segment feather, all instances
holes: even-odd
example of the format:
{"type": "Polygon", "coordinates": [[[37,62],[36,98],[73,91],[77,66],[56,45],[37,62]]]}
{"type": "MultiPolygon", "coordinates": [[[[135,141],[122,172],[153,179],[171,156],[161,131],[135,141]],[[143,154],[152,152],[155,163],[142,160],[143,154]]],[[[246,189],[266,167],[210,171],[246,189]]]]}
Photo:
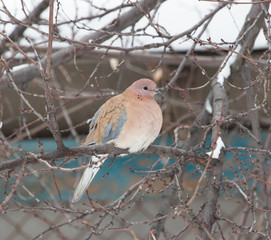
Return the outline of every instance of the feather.
{"type": "Polygon", "coordinates": [[[72,199],[72,203],[74,203],[80,200],[84,193],[85,192],[97,173],[100,169],[103,163],[106,159],[106,155],[104,154],[102,155],[97,156],[99,157],[93,156],[92,155],[91,160],[89,163],[89,167],[86,168],[74,192],[74,194],[72,199]]]}

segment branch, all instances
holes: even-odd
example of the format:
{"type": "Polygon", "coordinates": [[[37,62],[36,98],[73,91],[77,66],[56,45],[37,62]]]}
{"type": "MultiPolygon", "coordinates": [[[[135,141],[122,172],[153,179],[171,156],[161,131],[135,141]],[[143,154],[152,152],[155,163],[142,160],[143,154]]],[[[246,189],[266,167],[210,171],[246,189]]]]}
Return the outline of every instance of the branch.
{"type": "MultiPolygon", "coordinates": [[[[151,231],[155,232],[154,233],[155,238],[158,239],[160,235],[161,231],[163,231],[166,220],[166,218],[164,218],[160,219],[161,216],[164,216],[168,214],[173,205],[175,205],[176,199],[177,194],[176,193],[178,190],[177,184],[176,182],[169,187],[168,187],[166,191],[165,192],[165,199],[162,204],[156,216],[159,220],[154,222],[151,227],[151,231]]],[[[200,131],[198,123],[202,124],[203,121],[205,125],[206,122],[207,124],[208,118],[208,113],[205,108],[201,111],[200,115],[202,122],[198,122],[198,118],[194,123],[192,128],[191,129],[191,136],[188,141],[184,144],[183,148],[188,149],[196,144],[200,131]],[[197,129],[196,131],[192,131],[193,128],[193,130],[197,129]]],[[[165,92],[167,92],[167,91],[172,84],[174,84],[181,72],[184,66],[184,65],[191,53],[194,49],[196,47],[196,43],[194,43],[192,47],[188,50],[185,56],[180,63],[176,72],[166,87],[165,92]]],[[[215,13],[222,8],[220,5],[219,7],[215,9],[212,13],[214,13],[213,15],[210,15],[210,17],[203,27],[198,36],[199,39],[205,31],[215,13]]],[[[208,164],[208,161],[205,163],[208,164]]]]}
{"type": "MultiPolygon", "coordinates": [[[[246,56],[250,53],[263,22],[263,14],[259,15],[259,11],[261,11],[261,5],[253,5],[251,10],[247,17],[247,19],[240,33],[239,38],[237,41],[241,46],[241,54],[236,56],[235,61],[230,65],[231,69],[229,78],[234,78],[240,71],[244,65],[245,60],[242,55],[246,56]]],[[[214,220],[215,214],[219,191],[219,183],[221,180],[221,174],[223,162],[219,161],[212,169],[212,171],[208,178],[208,183],[206,198],[206,204],[202,214],[205,223],[203,223],[200,235],[204,239],[209,239],[209,235],[211,231],[214,220]]],[[[215,78],[212,90],[207,97],[206,102],[212,100],[213,104],[213,113],[217,116],[213,118],[215,122],[222,117],[225,117],[228,108],[222,105],[227,103],[227,98],[224,87],[217,83],[215,78]]],[[[165,193],[166,197],[156,217],[166,215],[175,204],[176,197],[171,197],[176,195],[177,188],[175,184],[170,186],[165,193]]],[[[200,131],[199,126],[196,119],[190,131],[191,137],[186,142],[183,147],[184,149],[188,149],[196,144],[196,140],[198,139],[200,131]]],[[[151,228],[155,230],[155,236],[158,240],[160,233],[164,229],[165,220],[154,222],[151,228]]],[[[209,114],[205,106],[198,116],[199,122],[204,125],[208,122],[209,114]]],[[[217,124],[213,124],[212,140],[214,144],[217,139],[217,134],[221,129],[217,128],[217,124]]],[[[223,159],[225,155],[221,154],[221,159],[223,159]]],[[[231,56],[227,56],[227,60],[231,56]]],[[[223,128],[220,133],[223,133],[223,128]]]]}
{"type": "MultiPolygon", "coordinates": [[[[75,158],[88,155],[99,154],[110,154],[114,153],[115,155],[128,154],[128,151],[118,148],[110,144],[106,144],[104,145],[82,146],[71,148],[66,148],[62,150],[57,150],[41,154],[31,154],[25,153],[25,156],[20,158],[0,163],[0,171],[2,171],[19,167],[24,163],[29,164],[39,163],[39,159],[44,160],[50,162],[54,162],[59,160],[66,159],[75,158]]],[[[137,154],[144,155],[165,156],[173,158],[180,159],[185,162],[192,162],[198,164],[205,165],[207,162],[209,156],[205,154],[194,152],[188,152],[175,147],[157,146],[153,145],[144,151],[137,154]]]]}
{"type": "Polygon", "coordinates": [[[51,71],[52,55],[53,33],[53,22],[54,0],[49,0],[49,9],[50,7],[49,16],[49,38],[47,54],[46,63],[46,67],[44,75],[42,72],[44,82],[46,102],[46,109],[47,115],[46,122],[57,144],[58,149],[64,149],[65,147],[61,137],[58,124],[56,118],[56,112],[51,92],[49,87],[49,83],[51,80],[51,71]]]}
{"type": "MultiPolygon", "coordinates": [[[[236,42],[238,45],[236,52],[238,52],[233,54],[230,52],[222,64],[217,75],[213,80],[212,87],[213,101],[212,105],[213,113],[213,122],[216,123],[212,128],[212,144],[216,143],[219,136],[225,137],[227,130],[220,125],[221,123],[222,117],[226,117],[228,113],[228,100],[224,83],[225,80],[234,79],[243,67],[246,60],[237,53],[241,53],[247,56],[252,51],[255,40],[263,24],[264,16],[261,5],[253,5],[246,19],[246,21],[242,29],[236,42]]],[[[217,163],[213,168],[208,177],[205,198],[205,203],[202,212],[202,222],[199,227],[199,231],[200,239],[208,240],[212,231],[212,225],[216,222],[217,206],[222,176],[222,171],[224,159],[224,151],[219,156],[217,163]]]]}
{"type": "MultiPolygon", "coordinates": [[[[157,0],[141,0],[140,2],[136,3],[132,9],[123,14],[112,22],[111,24],[95,32],[83,37],[81,40],[82,44],[71,45],[71,46],[60,50],[52,55],[52,68],[56,67],[61,64],[65,63],[73,59],[74,55],[78,56],[82,55],[85,51],[86,45],[90,40],[96,43],[101,43],[111,38],[117,32],[119,32],[134,24],[153,9],[159,1],[157,0]]],[[[29,64],[29,65],[19,70],[13,72],[13,78],[16,83],[24,83],[30,81],[36,77],[40,75],[39,69],[33,64],[29,64]]],[[[8,87],[10,81],[8,76],[4,75],[1,79],[0,86],[0,91],[8,87]]],[[[46,65],[46,57],[41,60],[41,64],[44,69],[46,65]]]]}
{"type": "MultiPolygon", "coordinates": [[[[185,56],[180,63],[174,75],[169,82],[166,87],[166,90],[168,90],[170,86],[173,86],[176,81],[177,80],[185,65],[185,64],[192,52],[195,48],[197,43],[195,41],[192,46],[187,52],[185,56]]],[[[206,19],[206,23],[205,23],[197,37],[199,40],[204,33],[212,19],[215,14],[220,10],[226,6],[227,5],[221,4],[220,4],[212,11],[207,15],[209,16],[205,16],[204,19],[206,19]]]]}
{"type": "MultiPolygon", "coordinates": [[[[159,219],[161,218],[159,217],[166,216],[176,204],[176,197],[179,195],[177,194],[178,188],[176,184],[177,183],[174,183],[166,189],[165,194],[164,200],[156,216],[159,220],[153,222],[151,228],[153,231],[154,229],[154,234],[157,240],[159,237],[161,232],[163,231],[166,220],[165,218],[159,219]]],[[[203,129],[200,127],[209,123],[209,115],[210,115],[206,108],[202,108],[201,112],[197,115],[197,120],[194,121],[192,126],[190,130],[190,136],[186,141],[182,147],[184,150],[179,149],[180,151],[184,151],[189,149],[197,144],[198,140],[199,137],[203,129]]],[[[210,92],[207,98],[208,100],[212,98],[212,94],[210,92]]],[[[208,163],[208,158],[204,159],[206,160],[204,166],[208,163]]],[[[180,183],[182,179],[181,179],[183,175],[180,175],[180,183]]],[[[187,164],[188,162],[187,160],[183,165],[187,164]]],[[[182,168],[185,169],[185,167],[182,168]]]]}
{"type": "MultiPolygon", "coordinates": [[[[208,176],[207,187],[205,193],[205,203],[202,212],[202,221],[199,226],[199,231],[200,239],[208,240],[212,231],[212,227],[215,221],[217,208],[217,205],[222,176],[222,170],[224,159],[225,154],[219,150],[218,157],[216,163],[212,168],[212,170],[208,176]]],[[[223,85],[218,82],[218,78],[213,79],[213,86],[212,90],[213,100],[212,107],[213,105],[213,117],[212,121],[217,123],[212,127],[212,137],[213,149],[210,156],[212,156],[215,150],[218,141],[217,141],[220,136],[224,137],[227,133],[225,128],[221,127],[222,118],[228,115],[228,100],[226,90],[223,85]]],[[[206,174],[205,170],[200,179],[206,174]]]]}
{"type": "MultiPolygon", "coordinates": [[[[237,74],[239,74],[244,65],[245,61],[246,61],[244,57],[242,57],[242,54],[246,56],[250,56],[251,51],[252,52],[255,41],[261,29],[264,25],[264,20],[265,14],[262,8],[261,4],[255,4],[251,7],[250,11],[247,16],[243,26],[240,32],[236,42],[241,46],[239,53],[241,53],[241,55],[236,55],[236,59],[234,64],[231,65],[231,74],[229,78],[228,77],[228,81],[233,81],[235,78],[237,74]]],[[[268,2],[263,5],[268,9],[269,7],[269,2],[268,2]]],[[[261,2],[263,1],[259,1],[259,3],[261,2]]]]}
{"type": "MultiPolygon", "coordinates": [[[[162,204],[156,216],[159,220],[154,222],[151,227],[152,231],[154,231],[155,238],[158,239],[162,231],[163,231],[166,220],[166,218],[160,219],[161,216],[167,215],[173,206],[176,205],[176,198],[178,189],[176,182],[169,187],[165,192],[165,199],[162,204]]],[[[208,111],[204,107],[194,122],[190,132],[190,138],[186,142],[183,147],[183,149],[188,149],[196,145],[199,135],[201,132],[201,125],[207,124],[209,115],[208,111]]],[[[174,84],[181,72],[184,66],[184,65],[191,53],[196,47],[196,43],[194,43],[192,47],[188,50],[185,56],[180,63],[176,72],[166,87],[166,92],[170,86],[174,84]]],[[[207,27],[216,13],[226,5],[221,4],[210,13],[209,15],[204,17],[206,21],[199,34],[198,37],[199,39],[205,31],[207,27]]],[[[206,99],[212,98],[211,93],[206,99]]],[[[205,163],[205,165],[208,164],[208,159],[205,163]]],[[[181,173],[180,182],[183,175],[181,173]]],[[[185,167],[182,168],[185,169],[185,167]]]]}

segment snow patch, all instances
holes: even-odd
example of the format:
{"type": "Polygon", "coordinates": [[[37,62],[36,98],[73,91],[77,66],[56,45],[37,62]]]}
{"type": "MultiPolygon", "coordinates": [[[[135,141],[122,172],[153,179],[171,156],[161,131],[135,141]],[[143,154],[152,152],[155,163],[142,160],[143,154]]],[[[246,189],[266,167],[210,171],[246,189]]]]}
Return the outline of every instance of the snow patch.
{"type": "Polygon", "coordinates": [[[225,148],[225,146],[220,136],[219,136],[216,143],[216,147],[215,147],[214,151],[207,152],[206,154],[207,154],[213,158],[218,159],[222,148],[225,148]]]}
{"type": "Polygon", "coordinates": [[[22,65],[18,65],[11,68],[13,69],[10,70],[15,71],[16,71],[20,70],[29,66],[29,64],[20,64],[22,65]]]}
{"type": "Polygon", "coordinates": [[[208,98],[205,103],[205,108],[207,111],[208,112],[211,114],[212,112],[212,108],[209,98],[208,98]]]}
{"type": "Polygon", "coordinates": [[[224,66],[222,70],[218,73],[217,80],[217,82],[221,84],[223,87],[224,83],[224,80],[228,78],[230,76],[231,70],[230,68],[232,64],[234,64],[236,60],[238,54],[236,53],[239,53],[241,48],[241,45],[239,45],[235,48],[234,52],[229,52],[228,56],[225,59],[221,65],[222,66],[224,66]],[[227,61],[226,63],[224,62],[227,61]],[[229,59],[228,57],[229,55],[229,59]]]}

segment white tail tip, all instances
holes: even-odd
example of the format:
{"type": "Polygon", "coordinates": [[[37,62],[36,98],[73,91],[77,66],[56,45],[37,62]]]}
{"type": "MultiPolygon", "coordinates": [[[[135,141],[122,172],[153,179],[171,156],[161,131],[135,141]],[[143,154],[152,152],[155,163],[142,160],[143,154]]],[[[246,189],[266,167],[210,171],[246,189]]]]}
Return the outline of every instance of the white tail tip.
{"type": "Polygon", "coordinates": [[[100,170],[101,166],[105,160],[107,158],[103,158],[101,159],[93,156],[92,159],[92,166],[86,168],[76,188],[72,199],[72,203],[74,203],[80,200],[90,184],[99,170],[100,170]]]}
{"type": "Polygon", "coordinates": [[[98,170],[97,168],[95,173],[94,173],[92,168],[91,167],[87,167],[89,168],[86,168],[76,188],[73,196],[72,201],[74,203],[80,200],[90,184],[96,174],[98,170]]]}

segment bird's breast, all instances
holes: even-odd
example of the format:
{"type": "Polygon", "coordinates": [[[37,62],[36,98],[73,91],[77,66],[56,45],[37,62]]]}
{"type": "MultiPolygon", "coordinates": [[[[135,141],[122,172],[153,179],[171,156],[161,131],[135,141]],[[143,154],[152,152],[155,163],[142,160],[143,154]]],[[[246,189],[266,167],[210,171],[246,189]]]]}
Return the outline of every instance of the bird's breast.
{"type": "Polygon", "coordinates": [[[159,106],[155,100],[146,103],[141,101],[128,105],[126,110],[127,112],[127,117],[126,121],[118,138],[114,142],[115,146],[122,148],[127,149],[131,152],[135,152],[146,149],[156,138],[161,130],[162,122],[162,115],[161,110],[159,106]]]}

